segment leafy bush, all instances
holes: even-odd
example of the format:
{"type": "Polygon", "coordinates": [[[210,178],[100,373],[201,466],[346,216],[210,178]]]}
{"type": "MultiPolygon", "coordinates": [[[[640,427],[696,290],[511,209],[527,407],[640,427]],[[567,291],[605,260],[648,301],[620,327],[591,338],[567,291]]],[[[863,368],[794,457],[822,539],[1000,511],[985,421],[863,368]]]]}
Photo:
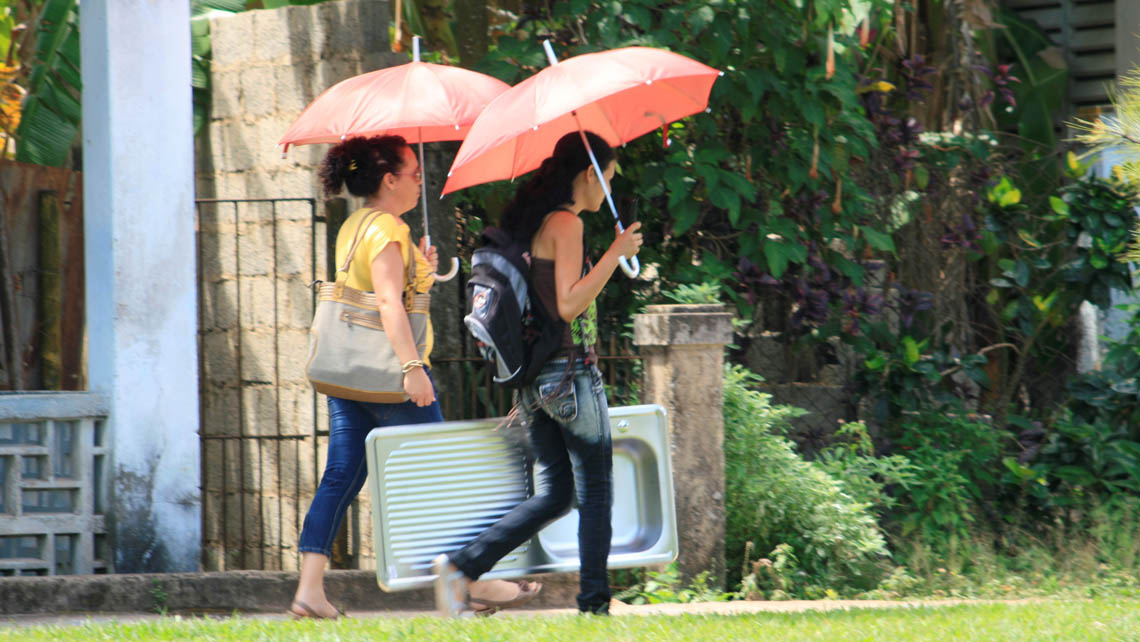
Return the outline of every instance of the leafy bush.
{"type": "Polygon", "coordinates": [[[708,586],[707,571],[699,573],[693,580],[688,587],[684,587],[675,561],[661,571],[649,571],[644,581],[637,583],[625,590],[618,592],[614,597],[629,604],[686,603],[730,600],[735,596],[733,593],[715,590],[708,586]]]}
{"type": "Polygon", "coordinates": [[[916,469],[906,457],[901,455],[876,456],[870,435],[863,422],[848,422],[841,425],[834,435],[832,443],[821,450],[814,463],[843,483],[847,492],[854,500],[866,504],[881,517],[898,503],[897,497],[888,491],[888,487],[897,486],[904,493],[915,478],[916,469]]]}
{"type": "Polygon", "coordinates": [[[903,423],[902,432],[896,443],[912,466],[913,472],[895,514],[904,537],[915,534],[938,554],[945,554],[969,538],[978,507],[1001,493],[1002,474],[1006,471],[1001,461],[1007,442],[1012,445],[1012,438],[1007,431],[995,429],[984,417],[963,413],[961,409],[949,408],[940,413],[926,413],[907,416],[903,423]]]}
{"type": "Polygon", "coordinates": [[[721,288],[719,284],[706,282],[695,284],[682,284],[671,290],[663,293],[664,297],[678,304],[720,304],[721,288]]]}
{"type": "Polygon", "coordinates": [[[1108,497],[1122,491],[1140,492],[1140,442],[1130,439],[1130,426],[1104,423],[1088,423],[1074,419],[1066,413],[1055,424],[1046,437],[1039,454],[1031,469],[1053,481],[1051,503],[1055,505],[1086,505],[1092,496],[1108,497]]]}
{"type": "Polygon", "coordinates": [[[802,409],[772,405],[771,396],[748,388],[760,379],[744,368],[729,365],[724,372],[724,404],[727,530],[726,552],[731,581],[744,563],[749,541],[755,551],[775,557],[774,576],[759,575],[753,579],[759,591],[780,591],[793,596],[824,597],[828,588],[869,588],[876,583],[889,551],[867,503],[857,502],[845,493],[844,485],[819,467],[797,455],[793,443],[781,435],[790,420],[805,413],[802,409]]]}

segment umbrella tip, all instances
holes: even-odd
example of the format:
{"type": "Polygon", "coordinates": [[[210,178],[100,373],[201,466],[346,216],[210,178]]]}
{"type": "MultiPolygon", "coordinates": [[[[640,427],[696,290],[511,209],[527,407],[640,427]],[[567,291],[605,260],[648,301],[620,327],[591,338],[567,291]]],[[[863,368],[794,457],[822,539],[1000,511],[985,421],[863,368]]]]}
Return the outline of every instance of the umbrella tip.
{"type": "Polygon", "coordinates": [[[453,172],[451,171],[450,170],[447,174],[448,177],[450,178],[452,176],[453,172]]]}
{"type": "Polygon", "coordinates": [[[718,75],[718,77],[722,77],[726,74],[725,73],[724,71],[720,71],[718,75]]]}
{"type": "Polygon", "coordinates": [[[346,134],[342,134],[340,137],[341,142],[342,141],[346,140],[347,136],[346,134]]]}

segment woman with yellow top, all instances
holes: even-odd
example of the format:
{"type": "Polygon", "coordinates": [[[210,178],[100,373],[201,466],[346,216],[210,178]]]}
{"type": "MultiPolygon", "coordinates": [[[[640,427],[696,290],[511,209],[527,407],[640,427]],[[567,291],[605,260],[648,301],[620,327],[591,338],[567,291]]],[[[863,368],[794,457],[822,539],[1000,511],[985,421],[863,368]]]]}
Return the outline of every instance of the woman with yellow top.
{"type": "MultiPolygon", "coordinates": [[[[405,370],[403,387],[410,400],[402,403],[370,403],[328,396],[330,431],[326,468],[303,524],[298,547],[302,554],[300,580],[290,610],[297,617],[334,618],[341,612],[326,599],[323,579],[332,544],[350,502],[356,497],[366,479],[365,438],[372,428],[443,421],[429,369],[433,335],[429,319],[422,361],[402,299],[406,275],[406,256],[415,261],[415,291],[424,294],[433,286],[438,257],[435,247],[413,246],[409,228],[400,216],[416,207],[420,196],[422,178],[418,160],[403,138],[396,136],[348,139],[330,150],[320,166],[320,177],[326,193],[336,194],[345,186],[351,194],[364,198],[364,206],[352,214],[341,227],[336,244],[336,264],[343,264],[357,229],[366,217],[381,211],[361,234],[362,238],[348,269],[347,287],[374,293],[386,335],[405,370]]],[[[477,613],[489,614],[500,608],[520,605],[532,598],[542,586],[532,582],[507,582],[499,580],[472,585],[471,602],[477,613]]]]}

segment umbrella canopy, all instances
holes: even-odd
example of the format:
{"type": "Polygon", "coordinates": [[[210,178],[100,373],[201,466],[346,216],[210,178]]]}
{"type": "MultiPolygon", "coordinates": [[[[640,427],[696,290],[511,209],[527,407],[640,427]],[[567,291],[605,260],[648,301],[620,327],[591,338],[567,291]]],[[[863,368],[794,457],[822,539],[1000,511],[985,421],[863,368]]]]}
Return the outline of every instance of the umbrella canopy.
{"type": "MultiPolygon", "coordinates": [[[[359,75],[337,83],[318,96],[298,117],[278,143],[286,153],[290,145],[325,143],[337,143],[349,137],[361,136],[400,135],[409,143],[418,143],[421,169],[424,164],[423,143],[463,139],[479,114],[491,100],[508,89],[509,85],[493,77],[465,69],[420,62],[419,36],[413,38],[414,53],[412,62],[359,75]]],[[[425,237],[430,245],[426,182],[421,181],[421,200],[425,237]]],[[[458,260],[452,257],[452,267],[447,274],[437,275],[437,280],[448,281],[458,273],[458,260]]]]}
{"type": "Polygon", "coordinates": [[[570,132],[586,130],[596,133],[612,145],[619,145],[685,116],[705,110],[712,85],[721,72],[682,55],[654,48],[632,47],[576,56],[548,67],[494,98],[472,125],[452,165],[442,194],[493,180],[511,179],[537,168],[550,153],[558,139],[570,132]]]}
{"type": "Polygon", "coordinates": [[[353,136],[400,135],[410,143],[462,140],[478,115],[491,100],[509,88],[507,84],[493,77],[461,68],[415,61],[401,65],[370,72],[341,81],[324,92],[307,107],[277,143],[285,146],[320,143],[336,143],[353,136]]]}

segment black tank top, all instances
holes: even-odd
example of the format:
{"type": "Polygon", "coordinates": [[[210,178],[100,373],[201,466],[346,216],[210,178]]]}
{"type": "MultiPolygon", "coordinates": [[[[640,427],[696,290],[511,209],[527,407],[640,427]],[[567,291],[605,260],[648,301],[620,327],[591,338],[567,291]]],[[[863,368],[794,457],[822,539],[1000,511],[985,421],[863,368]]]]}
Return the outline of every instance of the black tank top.
{"type": "MultiPolygon", "coordinates": [[[[592,301],[585,311],[572,321],[564,326],[562,342],[562,349],[559,354],[569,354],[580,348],[583,355],[588,357],[595,354],[597,341],[597,320],[596,301],[592,301]]],[[[532,257],[530,269],[531,286],[537,295],[541,304],[554,319],[559,317],[555,284],[554,269],[555,261],[532,257]]],[[[592,265],[585,253],[586,249],[584,245],[582,277],[587,274],[592,265]]]]}

